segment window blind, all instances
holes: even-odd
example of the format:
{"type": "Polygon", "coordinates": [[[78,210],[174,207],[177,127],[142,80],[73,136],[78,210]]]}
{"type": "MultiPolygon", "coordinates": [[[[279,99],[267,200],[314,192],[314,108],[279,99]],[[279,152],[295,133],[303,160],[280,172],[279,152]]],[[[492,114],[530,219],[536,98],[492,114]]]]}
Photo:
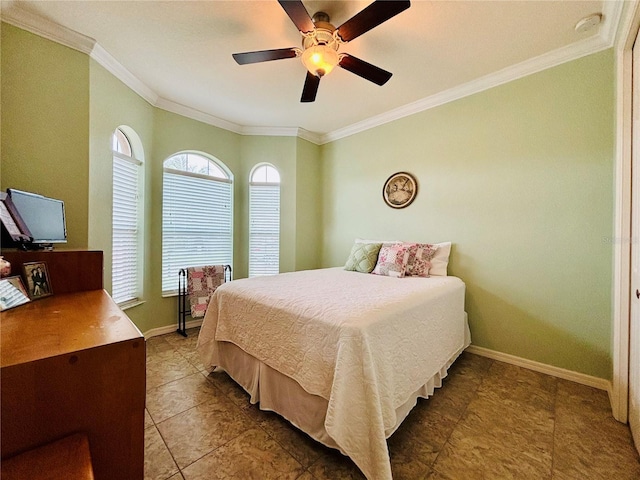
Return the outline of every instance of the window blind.
{"type": "Polygon", "coordinates": [[[191,174],[165,170],[163,177],[162,291],[163,295],[177,294],[179,270],[190,266],[226,264],[232,265],[233,246],[232,225],[232,183],[228,180],[218,179],[191,174]]]}
{"type": "Polygon", "coordinates": [[[280,244],[279,240],[280,226],[280,186],[271,184],[259,184],[251,183],[250,188],[249,253],[249,277],[279,274],[279,256],[280,244]]]}
{"type": "Polygon", "coordinates": [[[138,191],[140,162],[130,158],[123,158],[114,155],[113,162],[113,209],[112,232],[112,296],[115,302],[119,304],[137,300],[139,296],[138,261],[138,244],[139,204],[138,191]]]}

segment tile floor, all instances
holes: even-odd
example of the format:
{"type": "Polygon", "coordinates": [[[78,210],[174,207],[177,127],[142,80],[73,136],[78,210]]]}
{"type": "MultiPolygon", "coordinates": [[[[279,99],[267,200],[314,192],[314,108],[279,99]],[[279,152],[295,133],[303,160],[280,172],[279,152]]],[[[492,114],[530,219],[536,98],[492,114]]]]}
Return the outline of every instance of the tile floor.
{"type": "MultiPolygon", "coordinates": [[[[613,419],[605,392],[464,352],[451,368],[442,388],[429,400],[421,400],[389,441],[394,480],[552,479],[557,480],[580,479],[640,479],[640,461],[628,428],[613,419]]],[[[255,479],[330,480],[364,478],[351,461],[338,452],[318,444],[273,413],[263,412],[248,402],[248,395],[224,373],[208,374],[202,371],[195,349],[198,329],[191,329],[186,339],[175,333],[149,339],[147,343],[147,406],[145,436],[145,480],[255,479]]]]}

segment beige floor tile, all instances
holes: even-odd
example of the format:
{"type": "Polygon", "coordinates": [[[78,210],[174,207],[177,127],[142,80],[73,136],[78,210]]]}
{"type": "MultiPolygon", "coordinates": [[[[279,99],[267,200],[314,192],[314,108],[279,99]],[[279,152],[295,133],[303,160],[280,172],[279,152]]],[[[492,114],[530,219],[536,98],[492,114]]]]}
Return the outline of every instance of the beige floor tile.
{"type": "Polygon", "coordinates": [[[315,478],[310,472],[306,471],[295,480],[316,480],[315,478]]]}
{"type": "Polygon", "coordinates": [[[508,400],[497,402],[489,398],[479,398],[470,403],[463,417],[455,428],[433,465],[434,470],[445,475],[462,478],[508,478],[547,479],[551,477],[552,466],[554,419],[553,414],[546,409],[523,405],[514,410],[508,400]]]}
{"type": "Polygon", "coordinates": [[[198,372],[198,370],[179,353],[174,350],[170,350],[152,354],[147,356],[147,391],[156,387],[198,372]]]}
{"type": "Polygon", "coordinates": [[[202,373],[196,371],[196,373],[151,389],[147,391],[146,405],[150,415],[156,424],[185,411],[195,406],[210,400],[212,396],[220,393],[212,383],[208,381],[202,373]]]}
{"type": "Polygon", "coordinates": [[[163,336],[152,337],[146,340],[146,348],[147,356],[155,354],[174,350],[173,346],[166,340],[167,336],[163,334],[163,336]]]}
{"type": "Polygon", "coordinates": [[[208,380],[212,382],[215,386],[225,393],[235,404],[242,407],[250,403],[250,395],[240,386],[224,371],[215,371],[207,375],[208,380]]]}
{"type": "Polygon", "coordinates": [[[154,425],[153,419],[151,417],[147,409],[145,407],[145,429],[149,427],[154,425]]]}
{"type": "Polygon", "coordinates": [[[441,388],[436,388],[432,397],[427,400],[430,402],[430,408],[457,420],[461,417],[468,403],[476,397],[477,391],[488,371],[494,361],[480,356],[463,352],[449,369],[448,374],[443,380],[443,384],[441,388]]]}
{"type": "Polygon", "coordinates": [[[289,479],[294,480],[304,473],[303,467],[261,429],[255,428],[244,433],[200,459],[183,470],[183,474],[186,480],[236,479],[243,480],[285,480],[289,479]]]}
{"type": "Polygon", "coordinates": [[[571,410],[565,405],[559,405],[556,414],[554,464],[554,478],[560,479],[569,478],[583,478],[633,480],[640,479],[640,462],[628,427],[614,420],[610,412],[606,412],[590,399],[585,399],[582,409],[571,410]]]}
{"type": "Polygon", "coordinates": [[[557,386],[557,379],[553,377],[519,367],[495,361],[489,370],[477,392],[480,398],[491,398],[498,402],[507,402],[516,412],[520,407],[527,406],[554,412],[557,386]]]}
{"type": "Polygon", "coordinates": [[[218,393],[205,402],[158,424],[158,428],[173,455],[176,462],[181,469],[185,467],[246,431],[256,427],[254,423],[222,393],[218,393]]]}
{"type": "Polygon", "coordinates": [[[488,480],[521,479],[542,480],[551,478],[551,457],[546,458],[534,449],[530,448],[521,438],[510,436],[504,431],[504,444],[495,439],[495,433],[476,432],[464,426],[458,426],[438,457],[432,468],[446,477],[465,479],[484,479],[488,480]]]}
{"type": "Polygon", "coordinates": [[[300,463],[303,467],[307,468],[318,458],[321,453],[317,442],[291,424],[279,415],[272,412],[263,412],[261,420],[259,424],[272,438],[300,463]]]}
{"type": "Polygon", "coordinates": [[[351,459],[341,454],[339,451],[324,447],[320,456],[307,470],[318,480],[365,480],[365,477],[351,459]]]}
{"type": "Polygon", "coordinates": [[[431,407],[431,399],[425,400],[421,399],[401,425],[388,440],[388,445],[392,462],[398,464],[408,464],[415,461],[420,461],[420,466],[432,464],[448,439],[456,425],[458,420],[444,412],[439,411],[431,407]]]}
{"type": "Polygon", "coordinates": [[[178,473],[179,471],[169,451],[155,426],[145,429],[144,474],[145,480],[166,480],[178,473]]]}
{"type": "Polygon", "coordinates": [[[183,352],[181,349],[180,352],[188,362],[201,372],[207,372],[207,370],[202,363],[200,359],[200,356],[197,351],[187,352],[183,352]]]}
{"type": "MultiPolygon", "coordinates": [[[[464,352],[451,367],[442,387],[429,400],[421,400],[388,442],[394,480],[502,480],[506,479],[539,480],[636,480],[640,479],[640,460],[632,442],[628,427],[613,420],[606,392],[464,352]]],[[[250,404],[248,394],[224,373],[204,374],[195,348],[199,329],[189,329],[187,339],[174,333],[147,340],[148,382],[145,455],[154,458],[153,465],[146,466],[145,478],[150,480],[249,479],[289,478],[303,480],[323,480],[364,479],[363,475],[349,458],[314,441],[277,415],[250,404]],[[173,457],[184,467],[181,477],[173,457]]]]}

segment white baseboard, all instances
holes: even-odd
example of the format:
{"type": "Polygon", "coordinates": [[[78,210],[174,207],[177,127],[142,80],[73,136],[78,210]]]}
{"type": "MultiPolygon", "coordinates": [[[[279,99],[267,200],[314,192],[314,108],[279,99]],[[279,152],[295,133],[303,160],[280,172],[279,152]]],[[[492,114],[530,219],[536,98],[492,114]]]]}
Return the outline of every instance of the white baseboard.
{"type": "Polygon", "coordinates": [[[611,401],[612,389],[612,384],[609,380],[600,378],[538,362],[474,345],[471,345],[465,350],[471,353],[535,371],[595,388],[607,391],[611,401]]]}
{"type": "MultiPolygon", "coordinates": [[[[177,331],[177,327],[176,323],[171,325],[162,327],[154,328],[143,333],[145,338],[145,339],[170,333],[177,331]]],[[[192,320],[185,323],[186,329],[198,327],[202,325],[202,319],[197,320],[192,320]]]]}

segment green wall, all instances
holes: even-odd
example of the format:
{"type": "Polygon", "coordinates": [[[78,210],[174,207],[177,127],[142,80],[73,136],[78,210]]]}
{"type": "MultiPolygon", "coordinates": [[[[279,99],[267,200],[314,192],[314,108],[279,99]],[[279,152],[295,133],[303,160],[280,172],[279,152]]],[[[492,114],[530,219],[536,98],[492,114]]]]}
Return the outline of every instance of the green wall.
{"type": "Polygon", "coordinates": [[[467,286],[466,305],[474,345],[600,377],[611,378],[611,329],[612,245],[605,240],[613,235],[614,112],[614,59],[612,49],[571,62],[323,146],[324,266],[343,265],[355,237],[431,242],[453,241],[449,273],[463,279],[467,286]],[[419,194],[412,205],[399,211],[387,207],[380,196],[383,183],[390,174],[403,170],[413,173],[419,181],[419,194]]]}
{"type": "Polygon", "coordinates": [[[297,231],[295,252],[296,258],[295,270],[303,270],[319,268],[322,244],[322,226],[320,220],[322,216],[322,204],[320,200],[322,192],[322,173],[320,151],[320,147],[305,140],[296,138],[298,157],[298,161],[296,173],[297,202],[298,208],[296,212],[296,227],[297,231]]]}
{"type": "MultiPolygon", "coordinates": [[[[145,194],[151,191],[151,182],[153,167],[153,107],[93,60],[90,60],[90,142],[89,209],[89,248],[104,251],[104,286],[110,291],[112,278],[112,226],[110,221],[104,221],[112,218],[112,200],[113,192],[111,139],[116,128],[121,127],[127,131],[137,158],[143,161],[143,173],[142,186],[144,215],[142,229],[144,233],[140,261],[142,284],[142,298],[148,300],[155,298],[151,295],[153,282],[152,234],[148,218],[154,207],[151,196],[145,194]],[[136,133],[131,135],[130,130],[136,133]]],[[[144,304],[138,307],[128,309],[127,313],[143,332],[155,324],[148,313],[150,305],[144,304]]]]}
{"type": "Polygon", "coordinates": [[[83,54],[19,29],[3,23],[1,34],[2,105],[1,158],[2,172],[0,189],[13,188],[29,191],[64,200],[66,209],[69,248],[84,248],[88,247],[89,153],[89,57],[83,54]]]}
{"type": "Polygon", "coordinates": [[[298,138],[243,136],[153,107],[85,55],[3,23],[1,51],[1,188],[20,188],[59,198],[66,201],[70,248],[93,248],[105,251],[105,288],[111,284],[111,168],[110,135],[117,126],[131,127],[142,140],[145,180],[144,303],[126,311],[143,332],[175,323],[176,297],[161,298],[161,245],[162,161],[180,150],[197,150],[222,160],[234,175],[234,278],[247,276],[248,177],[255,163],[272,162],[282,175],[281,272],[343,264],[355,237],[454,242],[449,271],[467,283],[467,309],[475,345],[600,377],[610,378],[612,251],[613,199],[613,83],[614,62],[612,50],[595,54],[322,146],[298,138]],[[391,210],[381,201],[381,186],[390,173],[407,169],[418,177],[419,193],[414,203],[404,210],[391,210]]]}

